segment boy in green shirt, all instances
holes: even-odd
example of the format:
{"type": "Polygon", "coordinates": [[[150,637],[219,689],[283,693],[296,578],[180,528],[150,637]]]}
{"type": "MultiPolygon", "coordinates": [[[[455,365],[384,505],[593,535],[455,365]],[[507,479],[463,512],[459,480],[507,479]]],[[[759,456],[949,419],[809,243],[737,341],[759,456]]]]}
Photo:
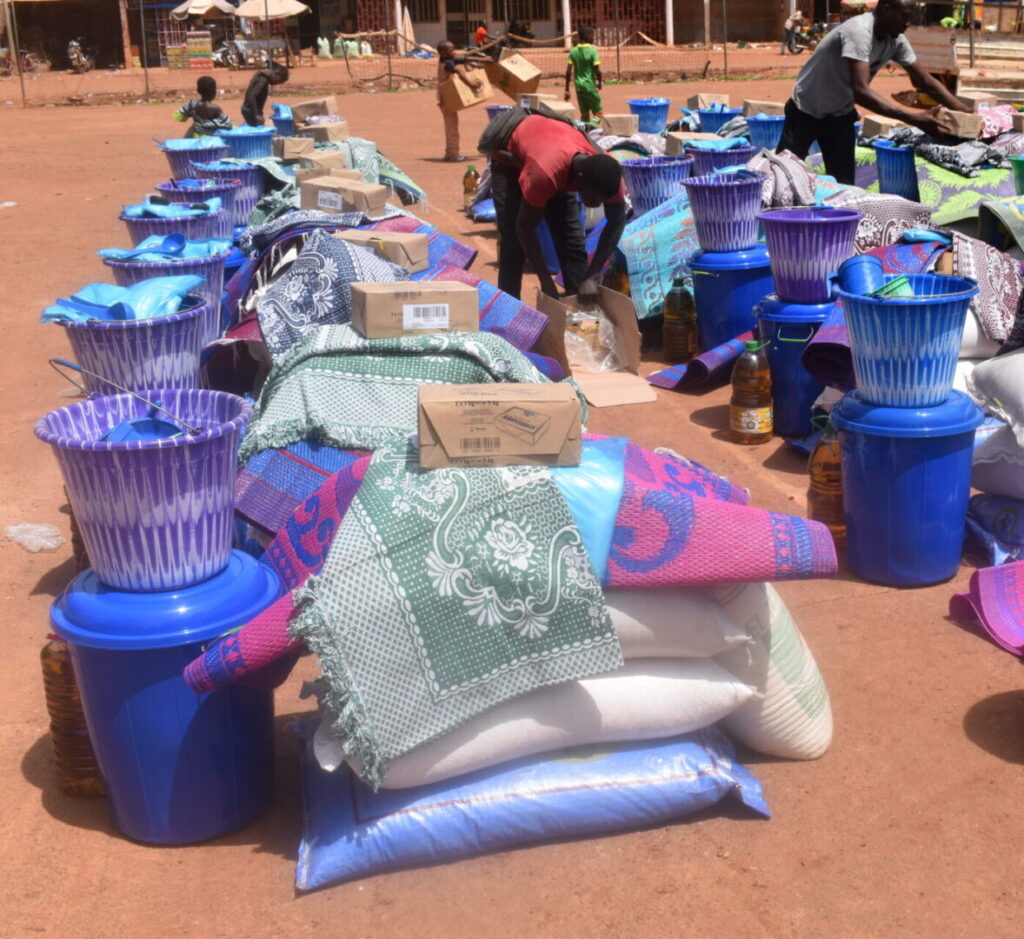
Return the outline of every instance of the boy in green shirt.
{"type": "Polygon", "coordinates": [[[592,115],[598,119],[602,113],[602,104],[599,92],[602,87],[602,78],[600,68],[599,52],[593,44],[594,30],[589,26],[581,26],[578,31],[579,42],[570,50],[565,78],[565,87],[564,100],[570,101],[570,82],[575,76],[575,86],[581,121],[589,121],[592,115]]]}

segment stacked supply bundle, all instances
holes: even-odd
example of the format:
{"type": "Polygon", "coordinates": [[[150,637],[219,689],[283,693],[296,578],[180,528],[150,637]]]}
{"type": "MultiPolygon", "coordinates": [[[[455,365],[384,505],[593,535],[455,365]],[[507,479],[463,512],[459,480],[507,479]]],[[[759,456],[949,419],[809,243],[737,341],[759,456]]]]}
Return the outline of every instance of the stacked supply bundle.
{"type": "Polygon", "coordinates": [[[317,142],[330,142],[347,140],[350,135],[348,124],[344,117],[340,116],[337,99],[334,95],[323,98],[313,99],[294,104],[291,108],[294,131],[297,135],[311,137],[317,142]]]}

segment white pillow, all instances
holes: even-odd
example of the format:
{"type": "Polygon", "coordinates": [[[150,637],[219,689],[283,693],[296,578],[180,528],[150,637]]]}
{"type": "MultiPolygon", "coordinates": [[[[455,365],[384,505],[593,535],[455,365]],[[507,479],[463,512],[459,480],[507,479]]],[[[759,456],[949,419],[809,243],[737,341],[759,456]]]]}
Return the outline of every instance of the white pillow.
{"type": "Polygon", "coordinates": [[[1010,425],[1018,443],[1024,447],[1024,348],[1009,353],[991,358],[976,367],[967,381],[970,394],[981,406],[1010,425]]]}
{"type": "Polygon", "coordinates": [[[995,355],[1001,347],[1001,342],[988,338],[983,331],[974,310],[968,309],[965,320],[958,357],[962,359],[985,359],[995,355]]]}
{"type": "Polygon", "coordinates": [[[1024,500],[1024,451],[1009,426],[996,431],[980,443],[974,451],[971,485],[982,492],[1024,500]]]}

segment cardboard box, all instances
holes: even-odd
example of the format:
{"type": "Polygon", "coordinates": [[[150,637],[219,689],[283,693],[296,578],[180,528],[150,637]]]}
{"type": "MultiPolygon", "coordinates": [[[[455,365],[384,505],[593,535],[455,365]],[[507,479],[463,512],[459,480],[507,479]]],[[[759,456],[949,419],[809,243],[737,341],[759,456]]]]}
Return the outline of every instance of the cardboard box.
{"type": "Polygon", "coordinates": [[[388,283],[351,283],[351,326],[368,339],[390,338],[425,332],[479,332],[479,293],[476,287],[457,281],[403,281],[388,283]]]}
{"type": "Polygon", "coordinates": [[[996,106],[999,103],[993,95],[985,94],[958,93],[957,98],[966,105],[970,106],[973,113],[977,113],[983,109],[996,106]]]}
{"type": "Polygon", "coordinates": [[[300,206],[304,209],[315,209],[331,212],[360,212],[369,216],[377,216],[384,212],[389,191],[383,186],[367,183],[359,179],[352,179],[335,176],[320,176],[312,179],[306,179],[300,185],[300,206]]]}
{"type": "Polygon", "coordinates": [[[504,52],[511,52],[508,56],[503,55],[499,62],[490,62],[485,67],[485,72],[493,87],[510,97],[514,101],[518,101],[519,95],[533,93],[539,86],[542,75],[542,71],[519,54],[505,48],[504,52]]]}
{"type": "Polygon", "coordinates": [[[560,300],[548,296],[538,291],[536,308],[547,315],[549,322],[532,351],[553,358],[560,363],[566,375],[575,378],[589,403],[595,407],[652,402],[656,400],[654,388],[645,380],[639,377],[641,340],[635,307],[630,298],[604,287],[600,287],[598,305],[614,326],[615,345],[623,369],[619,371],[594,373],[571,368],[566,355],[564,338],[568,313],[579,308],[575,297],[567,297],[560,300]]]}
{"type": "Polygon", "coordinates": [[[480,90],[476,91],[456,73],[449,79],[441,83],[438,87],[440,103],[448,110],[462,110],[480,104],[493,97],[493,91],[485,70],[475,68],[471,73],[473,78],[481,82],[480,90]]]}
{"type": "Polygon", "coordinates": [[[1014,132],[1020,133],[1024,133],[1024,112],[1017,112],[1012,115],[1012,121],[1013,123],[1012,128],[1014,132]]]}
{"type": "Polygon", "coordinates": [[[541,102],[548,101],[557,101],[562,100],[557,95],[547,94],[534,93],[520,95],[518,103],[520,107],[534,110],[539,110],[541,106],[541,102]]]}
{"type": "Polygon", "coordinates": [[[390,232],[355,229],[335,233],[334,237],[374,250],[378,255],[402,267],[411,273],[426,270],[429,265],[428,235],[414,232],[390,232]]]}
{"type": "Polygon", "coordinates": [[[761,113],[768,115],[784,115],[784,103],[760,100],[749,99],[743,101],[743,110],[742,112],[744,116],[761,113]]]}
{"type": "Polygon", "coordinates": [[[943,133],[963,139],[977,139],[981,134],[983,126],[983,116],[955,111],[942,107],[938,107],[931,112],[938,121],[940,129],[943,133]]]}
{"type": "Polygon", "coordinates": [[[421,467],[529,465],[570,466],[580,463],[581,433],[580,402],[573,388],[566,383],[523,384],[496,383],[473,385],[424,385],[419,388],[418,419],[419,459],[421,467]]]}
{"type": "Polygon", "coordinates": [[[300,157],[300,168],[317,168],[326,171],[333,169],[351,169],[347,156],[343,150],[319,151],[313,151],[300,157]]]}
{"type": "Polygon", "coordinates": [[[302,137],[311,138],[316,142],[324,142],[341,141],[349,139],[350,135],[347,120],[343,119],[326,123],[319,123],[297,126],[296,133],[302,137]]]}
{"type": "Polygon", "coordinates": [[[311,99],[292,105],[292,115],[297,126],[306,123],[311,116],[327,116],[339,114],[339,110],[336,97],[332,95],[324,98],[311,99]]]}
{"type": "Polygon", "coordinates": [[[309,180],[325,176],[329,176],[351,180],[364,181],[365,178],[363,173],[357,170],[333,168],[326,170],[315,168],[303,168],[301,167],[295,170],[295,180],[301,191],[301,187],[303,183],[309,180]]]}
{"type": "Polygon", "coordinates": [[[314,152],[314,141],[307,137],[283,137],[275,136],[272,141],[273,155],[279,159],[288,160],[298,159],[304,154],[314,152]]]}
{"type": "Polygon", "coordinates": [[[683,154],[687,143],[697,140],[717,140],[722,139],[720,135],[702,132],[669,132],[666,136],[666,147],[665,151],[666,155],[679,155],[683,154]]]}
{"type": "Polygon", "coordinates": [[[578,120],[578,113],[576,107],[570,102],[562,100],[542,100],[539,109],[541,113],[547,113],[574,121],[578,120]]]}
{"type": "Polygon", "coordinates": [[[881,116],[869,115],[864,115],[862,119],[861,136],[866,138],[870,138],[881,135],[888,135],[895,129],[907,126],[901,122],[891,118],[881,116]]]}
{"type": "Polygon", "coordinates": [[[726,107],[731,107],[730,96],[726,94],[699,93],[690,97],[687,102],[687,107],[692,110],[695,110],[707,108],[714,104],[720,104],[726,107]]]}
{"type": "Polygon", "coordinates": [[[606,114],[602,116],[602,124],[607,134],[613,135],[630,136],[638,132],[639,126],[639,115],[631,114],[606,114]]]}

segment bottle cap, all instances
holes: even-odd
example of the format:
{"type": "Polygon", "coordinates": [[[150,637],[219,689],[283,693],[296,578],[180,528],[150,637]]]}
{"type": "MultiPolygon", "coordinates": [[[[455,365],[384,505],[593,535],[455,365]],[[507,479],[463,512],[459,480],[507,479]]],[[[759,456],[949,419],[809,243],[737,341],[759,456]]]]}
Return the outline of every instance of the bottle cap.
{"type": "Polygon", "coordinates": [[[467,169],[467,173],[471,172],[475,173],[476,171],[476,167],[474,164],[470,164],[467,169]]]}
{"type": "Polygon", "coordinates": [[[762,344],[757,340],[751,339],[745,341],[744,344],[745,351],[756,352],[760,350],[762,344]]]}
{"type": "Polygon", "coordinates": [[[686,288],[686,279],[683,277],[677,277],[673,279],[673,287],[686,288]]]}

